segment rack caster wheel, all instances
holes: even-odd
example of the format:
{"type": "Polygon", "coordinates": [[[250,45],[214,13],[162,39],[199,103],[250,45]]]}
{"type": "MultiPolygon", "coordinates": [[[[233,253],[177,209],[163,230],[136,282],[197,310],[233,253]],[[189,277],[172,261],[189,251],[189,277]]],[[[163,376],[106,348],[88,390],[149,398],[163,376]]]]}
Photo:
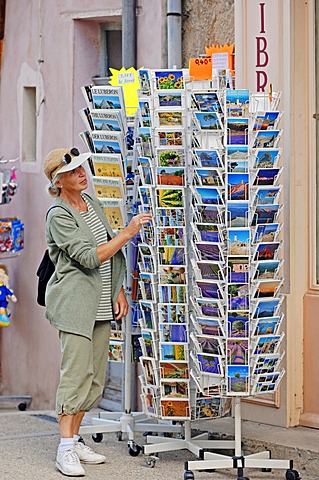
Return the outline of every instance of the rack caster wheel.
{"type": "Polygon", "coordinates": [[[146,457],[146,462],[147,466],[151,467],[149,468],[154,468],[156,463],[156,457],[154,456],[150,456],[146,457]]]}
{"type": "Polygon", "coordinates": [[[116,432],[116,436],[118,441],[122,441],[122,432],[120,431],[118,432],[116,432]]]}
{"type": "Polygon", "coordinates": [[[193,472],[191,471],[185,471],[184,474],[184,480],[195,480],[195,477],[193,472]]]}
{"type": "Polygon", "coordinates": [[[19,411],[25,411],[27,409],[27,405],[26,402],[21,402],[23,403],[18,404],[18,407],[19,411]]]}
{"type": "Polygon", "coordinates": [[[294,470],[287,470],[286,473],[286,480],[301,480],[301,476],[300,478],[298,471],[294,470]]]}
{"type": "Polygon", "coordinates": [[[128,449],[129,455],[135,457],[139,455],[142,449],[139,445],[136,444],[132,441],[128,443],[128,449]]]}
{"type": "Polygon", "coordinates": [[[92,440],[96,443],[100,443],[103,439],[103,434],[101,433],[97,433],[94,435],[92,435],[92,440]]]}

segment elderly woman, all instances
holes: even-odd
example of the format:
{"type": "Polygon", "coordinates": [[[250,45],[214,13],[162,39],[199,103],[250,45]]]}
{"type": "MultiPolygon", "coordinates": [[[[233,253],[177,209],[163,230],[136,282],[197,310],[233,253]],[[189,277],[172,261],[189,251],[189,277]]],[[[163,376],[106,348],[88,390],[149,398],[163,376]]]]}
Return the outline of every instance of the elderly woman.
{"type": "Polygon", "coordinates": [[[55,272],[47,285],[46,298],[46,317],[59,332],[61,348],[61,361],[60,378],[56,398],[56,412],[58,416],[61,437],[56,460],[56,468],[68,476],[84,476],[85,471],[80,463],[97,464],[106,461],[106,456],[95,453],[92,449],[80,442],[78,432],[85,412],[89,411],[102,395],[106,373],[111,320],[120,320],[128,313],[128,304],[122,287],[125,273],[125,260],[121,248],[139,232],[140,228],[152,218],[147,214],[140,214],[133,217],[130,223],[115,236],[107,221],[100,202],[83,193],[88,186],[87,176],[83,164],[91,154],[79,154],[78,150],[61,148],[51,151],[45,159],[44,172],[50,182],[49,193],[56,198],[47,215],[46,230],[46,239],[50,256],[55,266],[55,272]]]}

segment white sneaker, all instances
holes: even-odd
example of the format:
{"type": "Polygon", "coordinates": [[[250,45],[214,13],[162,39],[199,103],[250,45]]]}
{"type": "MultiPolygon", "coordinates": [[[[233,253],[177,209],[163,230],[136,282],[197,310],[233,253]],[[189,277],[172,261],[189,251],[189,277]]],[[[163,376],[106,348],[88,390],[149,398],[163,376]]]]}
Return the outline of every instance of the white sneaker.
{"type": "Polygon", "coordinates": [[[106,457],[95,452],[88,446],[84,444],[81,442],[77,442],[75,443],[75,447],[74,449],[80,461],[84,463],[91,464],[98,464],[103,463],[106,461],[106,457]]]}
{"type": "Polygon", "coordinates": [[[79,458],[74,449],[70,449],[63,452],[60,452],[58,449],[56,460],[56,468],[62,473],[67,476],[85,476],[85,471],[80,463],[79,458]]]}

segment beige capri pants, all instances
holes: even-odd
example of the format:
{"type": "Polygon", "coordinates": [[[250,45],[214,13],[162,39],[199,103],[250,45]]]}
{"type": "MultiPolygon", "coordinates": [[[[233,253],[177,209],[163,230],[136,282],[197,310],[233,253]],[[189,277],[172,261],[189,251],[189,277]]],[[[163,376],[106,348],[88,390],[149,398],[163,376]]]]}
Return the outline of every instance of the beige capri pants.
{"type": "Polygon", "coordinates": [[[89,411],[101,396],[103,392],[105,381],[109,349],[109,342],[111,326],[111,321],[96,321],[93,329],[92,340],[80,335],[59,331],[59,335],[61,346],[61,356],[60,381],[58,387],[56,397],[56,411],[57,415],[72,415],[82,411],[89,411]]]}

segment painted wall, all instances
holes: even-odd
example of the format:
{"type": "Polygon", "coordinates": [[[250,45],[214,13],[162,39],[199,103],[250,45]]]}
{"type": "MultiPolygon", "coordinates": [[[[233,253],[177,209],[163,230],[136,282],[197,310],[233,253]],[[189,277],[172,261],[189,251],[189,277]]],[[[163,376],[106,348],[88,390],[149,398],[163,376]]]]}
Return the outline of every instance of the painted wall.
{"type": "MultiPolygon", "coordinates": [[[[92,77],[99,74],[99,23],[111,20],[120,20],[122,0],[66,0],[62,1],[48,0],[9,0],[6,10],[4,57],[1,72],[0,95],[0,155],[8,159],[23,156],[23,146],[20,141],[23,109],[22,91],[25,86],[37,87],[38,100],[37,111],[37,125],[38,133],[36,162],[23,165],[17,163],[19,191],[8,206],[0,206],[0,216],[17,216],[25,222],[25,248],[21,256],[4,261],[9,267],[10,282],[19,301],[14,305],[10,305],[12,312],[12,326],[0,331],[0,356],[2,379],[2,395],[33,395],[32,408],[53,408],[59,369],[59,347],[57,333],[44,318],[44,309],[36,304],[36,270],[45,248],[44,230],[45,214],[52,200],[46,192],[46,179],[42,171],[45,155],[53,148],[77,146],[80,150],[86,151],[77,133],[85,129],[77,111],[85,106],[80,87],[91,82],[92,77]]],[[[137,43],[139,51],[137,56],[138,66],[162,67],[162,3],[155,0],[139,0],[137,4],[138,22],[137,43]]]]}

